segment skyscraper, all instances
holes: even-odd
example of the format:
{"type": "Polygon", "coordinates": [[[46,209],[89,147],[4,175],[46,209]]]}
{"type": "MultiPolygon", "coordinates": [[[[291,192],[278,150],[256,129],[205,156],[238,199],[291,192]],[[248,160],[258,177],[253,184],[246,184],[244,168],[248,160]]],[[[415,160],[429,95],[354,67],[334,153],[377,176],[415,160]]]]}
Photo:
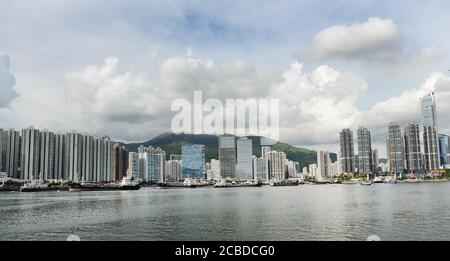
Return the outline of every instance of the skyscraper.
{"type": "Polygon", "coordinates": [[[205,160],[205,145],[190,144],[186,144],[182,146],[182,178],[191,178],[204,179],[206,173],[204,168],[205,160]]]}
{"type": "Polygon", "coordinates": [[[127,175],[129,178],[133,178],[136,180],[138,180],[142,178],[141,176],[140,165],[141,167],[140,161],[139,154],[135,152],[129,152],[128,169],[127,175]]]}
{"type": "Polygon", "coordinates": [[[56,133],[58,134],[55,134],[54,157],[54,178],[57,179],[67,179],[67,177],[64,171],[64,166],[65,160],[64,162],[65,156],[65,135],[60,133],[56,133]]]}
{"type": "Polygon", "coordinates": [[[379,159],[379,153],[378,149],[373,149],[372,152],[372,172],[374,173],[378,173],[379,159]]]}
{"type": "Polygon", "coordinates": [[[387,149],[388,163],[390,170],[390,172],[395,173],[399,173],[403,172],[404,168],[404,151],[401,132],[399,124],[395,122],[391,122],[388,128],[387,149]]]}
{"type": "Polygon", "coordinates": [[[330,153],[327,151],[317,151],[317,168],[316,179],[318,180],[322,180],[331,176],[331,164],[330,153]]]}
{"type": "Polygon", "coordinates": [[[128,150],[124,147],[117,143],[116,142],[113,146],[112,155],[112,175],[113,181],[118,181],[120,180],[127,175],[128,165],[128,150]]]}
{"type": "Polygon", "coordinates": [[[370,132],[367,128],[361,127],[359,127],[357,131],[358,149],[358,171],[361,173],[372,173],[373,168],[372,167],[372,155],[371,140],[371,136],[370,132]]]}
{"type": "Polygon", "coordinates": [[[49,130],[45,130],[40,133],[40,168],[39,172],[44,180],[50,180],[55,178],[54,175],[55,144],[55,137],[54,133],[47,131],[49,130]]]}
{"type": "Polygon", "coordinates": [[[411,171],[417,171],[422,169],[422,157],[420,139],[420,129],[418,124],[413,123],[409,123],[405,126],[404,133],[404,139],[406,168],[411,171]]]}
{"type": "Polygon", "coordinates": [[[15,129],[11,129],[6,132],[6,158],[5,156],[6,166],[5,171],[8,177],[12,178],[17,179],[21,178],[20,168],[21,150],[21,137],[19,132],[14,130],[15,129]]]}
{"type": "Polygon", "coordinates": [[[247,138],[241,137],[243,138],[238,138],[236,142],[237,154],[236,177],[241,180],[249,180],[253,179],[252,166],[252,140],[247,138]]]}
{"type": "Polygon", "coordinates": [[[349,129],[343,129],[340,133],[340,156],[342,172],[345,173],[350,173],[354,172],[354,154],[353,135],[352,131],[349,129]]]}
{"type": "Polygon", "coordinates": [[[219,138],[219,156],[221,176],[223,178],[236,178],[236,153],[235,136],[227,135],[220,135],[219,138]]]}
{"type": "Polygon", "coordinates": [[[449,136],[444,134],[439,134],[438,137],[439,142],[440,160],[441,166],[449,165],[450,164],[449,153],[449,136]]]}
{"type": "Polygon", "coordinates": [[[434,93],[430,93],[423,97],[420,102],[421,103],[422,123],[423,125],[427,124],[431,126],[436,128],[437,126],[436,108],[436,104],[435,100],[434,93]]]}
{"type": "Polygon", "coordinates": [[[433,126],[428,124],[424,124],[423,129],[424,154],[425,168],[428,170],[434,170],[439,169],[439,152],[437,136],[436,130],[433,126]]]}
{"type": "Polygon", "coordinates": [[[41,178],[40,175],[39,164],[40,142],[40,137],[39,130],[32,128],[34,127],[30,127],[22,130],[21,158],[21,162],[20,166],[21,172],[21,178],[26,180],[37,179],[41,178]]]}
{"type": "Polygon", "coordinates": [[[92,176],[93,181],[99,182],[112,181],[112,142],[107,136],[99,138],[95,137],[93,140],[93,178],[92,176]]]}
{"type": "Polygon", "coordinates": [[[438,126],[436,110],[436,102],[434,92],[425,96],[421,99],[421,103],[422,123],[424,130],[424,144],[425,167],[429,170],[437,169],[435,159],[436,154],[438,154],[437,161],[437,166],[440,166],[440,163],[438,139],[437,132],[438,134],[438,126]],[[431,137],[432,133],[436,134],[435,137],[431,137]],[[425,140],[426,136],[428,140],[425,140]]]}
{"type": "Polygon", "coordinates": [[[87,181],[91,182],[95,181],[94,166],[94,137],[92,136],[86,135],[82,135],[82,157],[81,180],[83,181],[87,181]]]}
{"type": "Polygon", "coordinates": [[[164,181],[165,162],[166,156],[165,151],[160,148],[154,148],[150,146],[150,147],[144,149],[143,155],[142,157],[144,161],[143,171],[144,179],[149,182],[155,183],[159,181],[164,181]]]}
{"type": "Polygon", "coordinates": [[[284,161],[286,158],[286,154],[283,152],[272,151],[266,154],[266,158],[268,159],[269,167],[269,179],[273,179],[282,180],[286,179],[286,174],[284,165],[284,161]]]}
{"type": "Polygon", "coordinates": [[[66,175],[69,180],[77,182],[80,182],[82,177],[82,135],[73,131],[72,133],[67,133],[65,138],[66,144],[66,150],[65,171],[66,175]]]}

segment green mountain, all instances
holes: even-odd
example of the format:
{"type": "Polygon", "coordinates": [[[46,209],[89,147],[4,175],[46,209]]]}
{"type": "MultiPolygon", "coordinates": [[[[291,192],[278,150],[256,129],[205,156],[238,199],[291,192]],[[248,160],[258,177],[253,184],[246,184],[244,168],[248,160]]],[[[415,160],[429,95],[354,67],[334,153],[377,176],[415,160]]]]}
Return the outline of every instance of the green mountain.
{"type": "MultiPolygon", "coordinates": [[[[183,134],[165,133],[145,142],[139,143],[122,144],[130,151],[137,151],[139,146],[148,146],[159,147],[166,151],[168,157],[170,154],[181,154],[181,146],[184,144],[198,144],[205,145],[205,154],[207,162],[214,158],[218,160],[218,138],[216,135],[198,134],[200,135],[192,134],[183,134]]],[[[278,142],[273,146],[273,150],[285,152],[288,159],[299,162],[301,168],[316,162],[316,153],[315,151],[303,148],[299,148],[285,143],[278,142]]],[[[260,141],[261,137],[257,136],[250,136],[247,138],[252,139],[253,149],[253,154],[259,157],[261,156],[261,152],[260,141]]],[[[334,162],[336,159],[336,154],[331,154],[331,158],[334,162]]]]}

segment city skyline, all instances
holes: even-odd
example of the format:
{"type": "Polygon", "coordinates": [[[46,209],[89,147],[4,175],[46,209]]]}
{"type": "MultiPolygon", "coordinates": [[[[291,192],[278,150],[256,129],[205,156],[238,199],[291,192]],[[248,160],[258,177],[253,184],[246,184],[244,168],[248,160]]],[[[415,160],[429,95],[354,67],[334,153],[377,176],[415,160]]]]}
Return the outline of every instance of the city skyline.
{"type": "Polygon", "coordinates": [[[281,100],[280,140],[298,146],[337,151],[336,132],[344,128],[355,129],[362,125],[371,130],[373,147],[380,148],[384,144],[386,123],[396,121],[402,126],[418,117],[420,110],[410,110],[409,105],[417,102],[427,93],[436,92],[437,107],[440,123],[438,132],[450,133],[449,105],[444,102],[450,98],[450,81],[447,65],[450,37],[441,34],[447,18],[441,3],[429,4],[425,13],[415,1],[390,1],[384,4],[369,0],[362,3],[330,3],[324,8],[324,4],[313,1],[291,1],[260,6],[260,12],[251,11],[254,1],[245,2],[245,9],[236,1],[217,2],[213,5],[204,1],[194,4],[174,1],[169,4],[147,3],[138,4],[98,1],[99,13],[84,3],[42,2],[28,3],[29,8],[23,8],[23,3],[2,1],[0,5],[0,33],[3,37],[0,46],[0,127],[20,129],[32,125],[40,129],[48,128],[57,131],[67,132],[74,129],[99,136],[107,132],[114,140],[128,142],[145,140],[170,130],[170,102],[178,98],[190,98],[196,88],[205,90],[205,98],[277,98],[281,100]],[[349,12],[318,18],[331,11],[345,9],[349,12]],[[39,10],[41,15],[36,20],[32,10],[39,10]],[[36,43],[20,49],[20,43],[36,43]],[[408,12],[391,12],[400,9],[408,12]],[[287,29],[296,24],[295,30],[287,29]],[[436,30],[428,30],[431,24],[436,30]],[[349,45],[345,39],[353,39],[349,45]],[[28,31],[36,26],[39,30],[28,31]]]}

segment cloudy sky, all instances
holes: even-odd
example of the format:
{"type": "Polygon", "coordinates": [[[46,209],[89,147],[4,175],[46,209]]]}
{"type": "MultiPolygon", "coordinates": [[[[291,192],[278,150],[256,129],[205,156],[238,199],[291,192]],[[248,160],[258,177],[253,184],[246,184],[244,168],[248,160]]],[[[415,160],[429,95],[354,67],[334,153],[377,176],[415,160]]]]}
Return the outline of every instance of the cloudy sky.
{"type": "Polygon", "coordinates": [[[184,97],[192,100],[194,90],[203,90],[205,98],[279,98],[281,107],[280,124],[280,140],[298,145],[335,150],[340,128],[365,126],[371,129],[375,145],[384,153],[387,124],[391,121],[419,121],[418,101],[424,94],[435,91],[437,99],[439,132],[450,134],[450,52],[450,21],[448,1],[363,1],[357,0],[327,1],[308,0],[298,1],[170,1],[68,0],[62,1],[40,0],[0,0],[0,127],[18,129],[29,126],[58,131],[76,130],[97,135],[108,134],[114,139],[125,141],[143,141],[170,130],[170,121],[175,113],[170,111],[171,101],[184,97]]]}

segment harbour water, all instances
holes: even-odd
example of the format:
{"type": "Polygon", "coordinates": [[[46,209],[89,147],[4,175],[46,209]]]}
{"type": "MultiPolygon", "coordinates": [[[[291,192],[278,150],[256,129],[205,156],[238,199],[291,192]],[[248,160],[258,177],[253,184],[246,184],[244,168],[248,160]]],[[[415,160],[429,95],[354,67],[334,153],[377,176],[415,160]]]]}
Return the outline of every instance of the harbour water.
{"type": "Polygon", "coordinates": [[[216,189],[212,188],[172,189],[144,188],[138,191],[114,191],[73,193],[67,192],[52,192],[30,193],[6,192],[0,193],[0,240],[66,240],[68,236],[75,235],[84,240],[365,240],[373,234],[383,240],[450,240],[450,183],[422,184],[376,184],[372,186],[348,185],[306,185],[295,187],[272,187],[216,189]]]}

